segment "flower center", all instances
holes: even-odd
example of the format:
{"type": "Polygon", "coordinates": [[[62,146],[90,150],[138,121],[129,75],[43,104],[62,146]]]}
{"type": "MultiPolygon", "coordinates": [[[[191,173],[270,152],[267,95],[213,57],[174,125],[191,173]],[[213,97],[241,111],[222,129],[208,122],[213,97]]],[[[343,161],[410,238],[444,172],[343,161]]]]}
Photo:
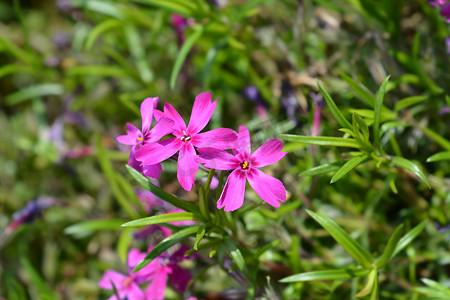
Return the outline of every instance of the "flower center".
{"type": "Polygon", "coordinates": [[[247,162],[246,160],[242,162],[241,165],[240,165],[243,170],[245,170],[249,169],[249,165],[248,160],[247,162]]]}
{"type": "Polygon", "coordinates": [[[139,137],[137,140],[139,141],[143,141],[143,137],[139,137]]]}
{"type": "Polygon", "coordinates": [[[188,135],[187,135],[185,131],[183,131],[184,136],[182,138],[181,136],[181,141],[186,142],[186,143],[190,141],[191,139],[192,138],[188,135]]]}
{"type": "Polygon", "coordinates": [[[125,287],[128,287],[132,282],[133,281],[131,277],[129,275],[127,278],[122,281],[122,285],[125,287]]]}

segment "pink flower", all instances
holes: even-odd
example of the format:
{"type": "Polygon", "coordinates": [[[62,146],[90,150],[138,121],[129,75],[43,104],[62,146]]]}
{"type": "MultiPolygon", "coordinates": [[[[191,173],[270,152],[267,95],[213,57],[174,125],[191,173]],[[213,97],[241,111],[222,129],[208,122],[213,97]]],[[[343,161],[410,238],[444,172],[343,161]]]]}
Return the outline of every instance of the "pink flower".
{"type": "Polygon", "coordinates": [[[449,22],[450,24],[450,2],[442,6],[440,13],[441,15],[442,16],[446,18],[446,22],[449,22]]]}
{"type": "Polygon", "coordinates": [[[181,293],[185,291],[188,284],[192,277],[190,273],[179,266],[178,263],[187,259],[184,255],[189,248],[185,246],[181,246],[181,248],[172,254],[164,253],[156,258],[147,266],[152,272],[150,276],[152,280],[146,289],[145,292],[146,299],[159,300],[164,299],[165,288],[166,288],[168,277],[170,277],[173,288],[177,291],[181,293]]]}
{"type": "Polygon", "coordinates": [[[286,192],[282,183],[277,179],[262,172],[257,168],[262,167],[275,163],[285,156],[288,152],[281,152],[283,145],[278,139],[272,139],[268,141],[251,154],[250,138],[248,130],[245,126],[239,126],[239,136],[236,145],[236,149],[233,149],[234,155],[227,152],[211,148],[205,148],[199,149],[199,161],[207,167],[222,170],[233,170],[229,176],[222,193],[217,203],[218,210],[225,207],[225,211],[234,211],[242,206],[244,198],[246,181],[248,180],[250,185],[263,200],[274,207],[280,207],[279,201],[285,202],[286,198],[286,192]]]}
{"type": "Polygon", "coordinates": [[[146,254],[141,252],[137,249],[132,249],[128,254],[128,270],[126,275],[110,270],[106,271],[98,284],[100,288],[112,290],[115,288],[118,293],[119,299],[114,295],[107,300],[118,300],[126,298],[130,299],[143,300],[147,299],[144,293],[138,285],[147,282],[151,279],[152,269],[147,266],[137,272],[133,273],[131,272],[137,264],[145,258],[146,254]]]}
{"type": "Polygon", "coordinates": [[[160,118],[171,118],[175,123],[173,133],[176,136],[156,143],[149,143],[142,146],[136,153],[136,159],[142,162],[142,165],[154,165],[170,157],[179,151],[177,173],[177,177],[181,185],[185,190],[190,191],[194,184],[195,178],[199,165],[196,159],[197,155],[194,147],[211,147],[219,149],[230,149],[237,138],[237,134],[232,129],[220,128],[211,130],[203,133],[199,133],[206,125],[209,121],[215,109],[217,101],[211,103],[212,97],[210,93],[205,92],[198,95],[195,100],[189,124],[187,127],[179,114],[170,104],[166,103],[164,107],[164,112],[160,118]]]}
{"type": "Polygon", "coordinates": [[[160,98],[156,97],[154,98],[148,98],[143,101],[141,105],[142,127],[142,131],[138,129],[130,123],[127,123],[127,134],[117,137],[117,142],[127,145],[131,145],[132,147],[128,164],[145,175],[155,178],[159,178],[159,172],[162,171],[161,165],[158,163],[142,167],[139,162],[136,161],[135,156],[136,151],[142,146],[147,143],[159,141],[164,136],[172,132],[172,128],[175,122],[167,118],[159,118],[158,123],[151,129],[151,125],[153,117],[153,112],[160,98]]]}

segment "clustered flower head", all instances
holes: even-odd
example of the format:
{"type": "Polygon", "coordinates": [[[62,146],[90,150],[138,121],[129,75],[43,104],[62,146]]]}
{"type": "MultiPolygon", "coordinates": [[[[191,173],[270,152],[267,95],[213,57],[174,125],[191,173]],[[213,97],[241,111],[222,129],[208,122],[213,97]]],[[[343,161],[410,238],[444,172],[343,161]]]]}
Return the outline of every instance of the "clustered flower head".
{"type": "Polygon", "coordinates": [[[202,132],[213,115],[217,102],[212,100],[212,94],[205,92],[198,95],[195,99],[188,126],[172,105],[165,103],[163,111],[155,109],[159,98],[148,98],[141,104],[142,124],[142,130],[137,129],[134,125],[127,123],[127,135],[120,136],[116,139],[121,143],[132,146],[129,163],[133,167],[147,176],[157,178],[162,170],[160,162],[170,158],[177,159],[177,179],[185,190],[190,191],[195,184],[195,177],[201,163],[207,168],[231,171],[221,196],[217,204],[218,209],[224,208],[228,211],[232,211],[241,207],[244,199],[245,187],[247,180],[259,196],[266,202],[275,207],[279,207],[279,201],[286,201],[286,192],[282,183],[277,179],[262,172],[259,168],[275,163],[287,154],[281,151],[283,147],[281,141],[274,139],[268,141],[253,153],[250,148],[250,136],[246,127],[240,125],[238,134],[230,128],[219,128],[208,131],[202,132]],[[150,130],[153,116],[158,123],[150,130]],[[174,136],[164,139],[163,137],[169,134],[174,136]],[[232,150],[232,154],[224,150],[232,150]]]}
{"type": "Polygon", "coordinates": [[[182,261],[188,259],[184,255],[189,248],[185,246],[181,246],[180,248],[172,253],[165,252],[158,256],[149,264],[140,270],[133,273],[132,271],[137,264],[145,258],[146,253],[141,252],[137,249],[131,249],[128,254],[128,266],[126,275],[112,270],[106,270],[98,284],[101,289],[114,290],[118,293],[110,297],[109,300],[119,300],[123,299],[136,300],[163,300],[168,280],[170,277],[173,288],[177,291],[181,293],[185,291],[188,284],[192,277],[190,273],[178,265],[182,261]],[[144,291],[141,287],[148,283],[144,291]]]}

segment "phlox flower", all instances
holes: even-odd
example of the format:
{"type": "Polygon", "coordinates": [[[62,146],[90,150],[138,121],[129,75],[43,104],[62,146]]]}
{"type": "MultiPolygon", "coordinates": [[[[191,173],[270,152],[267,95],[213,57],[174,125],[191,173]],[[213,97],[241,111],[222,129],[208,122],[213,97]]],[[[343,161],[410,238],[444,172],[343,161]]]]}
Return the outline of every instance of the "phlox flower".
{"type": "Polygon", "coordinates": [[[113,284],[117,292],[120,299],[119,299],[114,295],[107,300],[120,300],[126,298],[131,299],[142,300],[151,299],[146,297],[144,293],[139,286],[141,284],[147,282],[151,279],[152,269],[147,266],[133,274],[132,271],[137,264],[145,258],[146,254],[141,252],[137,249],[131,249],[128,254],[128,267],[127,274],[122,274],[112,270],[106,271],[98,284],[100,288],[113,290],[113,284]]]}
{"type": "Polygon", "coordinates": [[[181,293],[185,291],[188,284],[192,277],[190,273],[179,266],[178,263],[187,259],[184,255],[189,248],[185,246],[181,246],[178,250],[171,254],[163,253],[152,261],[149,265],[145,266],[151,271],[150,277],[151,281],[145,291],[146,299],[159,300],[164,299],[164,294],[169,276],[173,287],[177,291],[181,293]]]}
{"type": "Polygon", "coordinates": [[[160,162],[143,166],[138,162],[136,161],[135,156],[136,152],[139,148],[147,143],[159,141],[164,136],[172,132],[172,128],[175,122],[168,118],[160,118],[155,126],[151,130],[151,126],[154,110],[160,98],[156,97],[154,98],[148,98],[143,101],[140,108],[142,119],[142,130],[140,130],[130,123],[127,123],[127,134],[117,137],[117,141],[123,144],[132,146],[128,163],[132,167],[141,172],[146,176],[149,176],[155,178],[159,178],[159,173],[162,169],[160,162]]]}
{"type": "Polygon", "coordinates": [[[240,126],[238,139],[233,150],[234,155],[222,150],[211,148],[205,148],[199,149],[199,162],[204,163],[205,167],[223,170],[233,170],[229,176],[221,195],[217,203],[217,208],[220,209],[224,207],[225,211],[234,211],[242,206],[244,198],[246,181],[248,180],[249,184],[262,199],[269,204],[275,207],[280,207],[279,201],[285,202],[286,198],[286,193],[285,188],[279,180],[262,172],[258,168],[266,166],[275,163],[285,156],[288,152],[281,152],[283,145],[278,139],[272,139],[268,141],[251,154],[250,136],[246,126],[240,126]]]}
{"type": "Polygon", "coordinates": [[[441,15],[442,16],[446,18],[446,22],[450,23],[450,2],[447,3],[442,6],[440,13],[441,15]]]}
{"type": "Polygon", "coordinates": [[[190,121],[187,127],[184,121],[178,113],[170,104],[166,103],[164,107],[164,113],[161,113],[161,118],[169,118],[175,122],[172,133],[176,136],[159,142],[146,144],[139,148],[136,153],[136,159],[142,162],[143,166],[158,164],[162,161],[167,159],[179,151],[177,173],[177,177],[181,185],[185,190],[190,191],[194,184],[195,178],[199,165],[196,159],[197,154],[195,148],[210,147],[220,149],[230,149],[237,138],[237,134],[233,130],[225,128],[214,129],[203,133],[199,133],[208,123],[215,109],[218,100],[211,102],[213,96],[209,93],[205,92],[198,95],[195,99],[191,115],[190,121]]]}

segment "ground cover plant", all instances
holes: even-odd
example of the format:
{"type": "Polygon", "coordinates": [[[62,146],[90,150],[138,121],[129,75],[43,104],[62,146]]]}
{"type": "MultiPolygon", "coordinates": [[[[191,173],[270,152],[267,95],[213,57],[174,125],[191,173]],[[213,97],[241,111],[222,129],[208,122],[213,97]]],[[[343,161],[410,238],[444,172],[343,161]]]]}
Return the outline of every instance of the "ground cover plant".
{"type": "Polygon", "coordinates": [[[125,1],[87,0],[28,1],[12,0],[0,4],[0,299],[414,299],[450,299],[450,192],[450,73],[450,1],[300,0],[227,0],[133,0],[125,1]]]}

